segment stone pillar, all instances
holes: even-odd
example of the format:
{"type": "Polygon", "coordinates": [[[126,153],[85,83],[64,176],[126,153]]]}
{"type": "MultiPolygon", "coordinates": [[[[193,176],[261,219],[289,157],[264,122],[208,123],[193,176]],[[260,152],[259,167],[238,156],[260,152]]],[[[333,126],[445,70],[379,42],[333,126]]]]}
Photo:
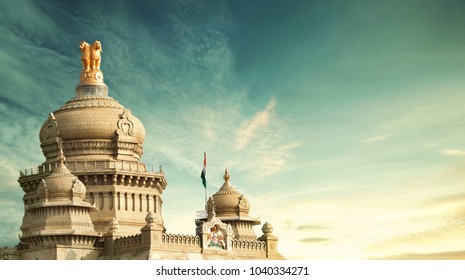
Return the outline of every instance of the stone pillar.
{"type": "Polygon", "coordinates": [[[146,226],[145,226],[141,229],[142,237],[142,242],[149,247],[149,249],[161,248],[162,246],[162,235],[164,228],[162,224],[157,221],[155,213],[151,211],[147,214],[146,219],[146,226]]]}
{"type": "Polygon", "coordinates": [[[276,259],[281,259],[282,257],[278,252],[277,248],[278,238],[272,234],[273,230],[273,228],[271,224],[267,222],[263,225],[262,229],[263,235],[257,239],[260,241],[264,241],[266,244],[266,257],[269,258],[273,259],[278,258],[276,259]]]}
{"type": "Polygon", "coordinates": [[[109,232],[104,235],[104,255],[111,255],[114,253],[115,247],[115,240],[120,236],[117,233],[119,226],[119,224],[116,218],[112,218],[114,219],[109,223],[109,232]]]}

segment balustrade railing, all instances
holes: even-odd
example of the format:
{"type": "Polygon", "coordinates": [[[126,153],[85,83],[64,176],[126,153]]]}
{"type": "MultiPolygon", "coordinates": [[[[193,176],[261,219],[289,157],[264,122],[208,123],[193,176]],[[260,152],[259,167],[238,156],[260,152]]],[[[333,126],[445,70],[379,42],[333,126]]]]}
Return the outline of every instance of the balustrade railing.
{"type": "Polygon", "coordinates": [[[176,234],[162,233],[162,237],[161,235],[162,242],[168,245],[189,246],[200,246],[200,240],[199,236],[189,235],[180,234],[176,234]]]}
{"type": "MultiPolygon", "coordinates": [[[[110,170],[123,170],[139,172],[150,172],[154,173],[163,174],[163,170],[154,171],[153,165],[149,166],[145,164],[136,162],[120,161],[72,161],[65,163],[68,169],[72,172],[87,171],[110,170]]],[[[48,164],[43,164],[37,167],[26,169],[20,171],[20,177],[22,177],[40,174],[53,172],[57,167],[59,163],[50,163],[48,164]]]]}
{"type": "Polygon", "coordinates": [[[142,236],[141,234],[137,234],[137,235],[126,236],[124,237],[120,237],[115,240],[115,244],[114,244],[116,248],[127,247],[132,247],[137,246],[142,244],[142,236]]]}
{"type": "Polygon", "coordinates": [[[264,241],[252,240],[237,239],[233,239],[231,243],[233,251],[234,250],[245,250],[262,251],[266,251],[266,244],[264,241]]]}

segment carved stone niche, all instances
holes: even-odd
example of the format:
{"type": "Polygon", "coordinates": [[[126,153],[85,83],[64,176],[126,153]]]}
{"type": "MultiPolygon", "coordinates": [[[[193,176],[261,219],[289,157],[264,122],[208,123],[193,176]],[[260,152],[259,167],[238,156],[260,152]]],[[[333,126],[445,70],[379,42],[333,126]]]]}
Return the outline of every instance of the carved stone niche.
{"type": "Polygon", "coordinates": [[[117,128],[116,132],[119,138],[131,137],[135,137],[136,135],[135,131],[134,130],[134,125],[132,121],[131,120],[131,115],[130,111],[126,110],[124,110],[120,116],[120,119],[117,124],[117,128]]]}
{"type": "Polygon", "coordinates": [[[202,224],[200,233],[202,242],[203,251],[208,250],[232,250],[231,245],[234,233],[230,225],[223,222],[215,217],[213,217],[207,221],[202,224]]]}
{"type": "Polygon", "coordinates": [[[47,120],[43,125],[44,128],[41,130],[40,141],[49,143],[50,142],[56,142],[56,138],[59,137],[58,123],[57,122],[55,117],[53,113],[50,113],[50,114],[47,120]]]}
{"type": "Polygon", "coordinates": [[[129,110],[123,110],[117,123],[116,135],[117,145],[117,159],[122,160],[130,160],[133,158],[140,159],[143,152],[142,146],[138,142],[137,135],[131,113],[129,110]]]}

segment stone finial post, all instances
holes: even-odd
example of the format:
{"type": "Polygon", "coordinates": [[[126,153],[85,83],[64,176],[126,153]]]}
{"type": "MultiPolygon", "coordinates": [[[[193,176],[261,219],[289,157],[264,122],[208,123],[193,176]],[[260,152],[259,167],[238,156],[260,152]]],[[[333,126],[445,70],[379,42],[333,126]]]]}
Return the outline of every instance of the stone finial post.
{"type": "Polygon", "coordinates": [[[116,218],[114,217],[110,223],[108,224],[109,230],[104,236],[104,255],[111,255],[114,253],[115,247],[115,240],[119,237],[119,233],[118,235],[117,232],[119,228],[119,224],[116,218]]]}
{"type": "Polygon", "coordinates": [[[150,249],[162,247],[162,235],[164,228],[162,224],[157,220],[156,215],[153,211],[151,211],[147,214],[146,219],[146,226],[144,226],[141,230],[142,236],[142,240],[143,244],[148,245],[150,249]]]}
{"type": "Polygon", "coordinates": [[[263,225],[262,229],[263,235],[257,239],[260,241],[264,241],[266,244],[266,257],[269,258],[279,258],[281,257],[277,249],[278,238],[272,234],[273,230],[273,226],[268,222],[267,222],[263,225]]]}
{"type": "Polygon", "coordinates": [[[209,197],[208,201],[207,202],[206,209],[207,207],[207,219],[210,220],[216,217],[216,213],[215,209],[216,207],[214,201],[212,197],[209,197]]]}

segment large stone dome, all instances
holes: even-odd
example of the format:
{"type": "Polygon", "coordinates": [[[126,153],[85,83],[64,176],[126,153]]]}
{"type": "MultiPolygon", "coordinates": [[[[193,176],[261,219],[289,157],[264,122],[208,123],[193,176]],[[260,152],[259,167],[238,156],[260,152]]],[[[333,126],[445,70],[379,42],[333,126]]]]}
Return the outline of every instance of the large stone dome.
{"type": "Polygon", "coordinates": [[[76,96],[59,109],[51,114],[42,126],[39,135],[43,153],[49,163],[54,161],[58,154],[57,142],[62,142],[64,152],[69,161],[78,160],[86,160],[90,158],[94,160],[111,160],[115,159],[133,161],[140,160],[143,152],[143,144],[145,137],[145,128],[138,118],[131,114],[131,111],[125,108],[115,100],[108,96],[108,88],[103,82],[103,74],[102,81],[98,83],[94,81],[90,82],[82,81],[76,88],[76,96]]]}
{"type": "MultiPolygon", "coordinates": [[[[141,122],[126,109],[116,101],[109,97],[88,98],[74,98],[66,103],[63,107],[53,113],[58,124],[60,136],[64,141],[83,140],[90,139],[101,140],[114,140],[119,135],[117,129],[124,129],[124,125],[128,126],[127,129],[138,143],[142,145],[145,137],[145,130],[141,122]],[[120,128],[119,123],[123,119],[128,121],[120,128]],[[128,116],[123,116],[125,114],[128,116]]],[[[47,134],[47,121],[42,127],[40,133],[40,140],[43,141],[47,134]]]]}

